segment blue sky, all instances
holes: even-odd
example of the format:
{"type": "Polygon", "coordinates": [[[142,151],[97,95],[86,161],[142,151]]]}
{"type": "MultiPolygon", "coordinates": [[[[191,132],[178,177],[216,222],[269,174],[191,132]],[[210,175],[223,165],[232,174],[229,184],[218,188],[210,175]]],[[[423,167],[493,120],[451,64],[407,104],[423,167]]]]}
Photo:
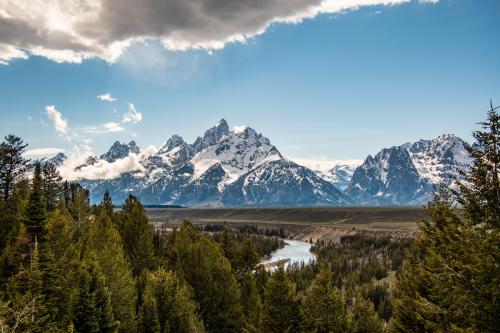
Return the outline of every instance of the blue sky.
{"type": "Polygon", "coordinates": [[[189,143],[223,117],[232,126],[245,124],[264,134],[285,156],[306,158],[361,159],[385,147],[423,138],[433,138],[444,133],[453,133],[470,141],[470,133],[485,116],[490,99],[500,105],[500,0],[441,0],[436,3],[413,2],[391,6],[362,6],[356,10],[321,14],[297,24],[273,23],[265,32],[242,43],[228,43],[222,49],[168,50],[158,41],[139,42],[128,48],[112,63],[99,59],[88,59],[80,63],[56,62],[44,56],[26,56],[22,59],[13,59],[0,66],[0,135],[14,133],[24,138],[32,148],[59,148],[69,152],[79,145],[99,153],[105,151],[115,140],[126,141],[134,139],[140,146],[159,145],[173,134],[180,134],[189,143]],[[47,106],[53,106],[66,124],[65,133],[55,130],[53,118],[48,117],[47,106]],[[123,121],[130,107],[133,102],[136,118],[123,121]],[[116,101],[102,101],[95,97],[109,92],[116,101]]]}

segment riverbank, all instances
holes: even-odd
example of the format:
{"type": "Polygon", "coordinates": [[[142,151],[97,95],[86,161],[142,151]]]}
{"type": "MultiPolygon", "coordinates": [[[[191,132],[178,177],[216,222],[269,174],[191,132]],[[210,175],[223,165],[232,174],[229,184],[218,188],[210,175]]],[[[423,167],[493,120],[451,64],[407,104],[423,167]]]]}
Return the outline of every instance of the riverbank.
{"type": "Polygon", "coordinates": [[[286,245],[284,247],[277,250],[272,253],[270,258],[263,260],[260,264],[264,266],[266,269],[270,269],[279,265],[283,264],[286,268],[289,264],[294,263],[308,263],[316,259],[316,255],[310,251],[312,246],[312,244],[303,241],[295,240],[284,240],[286,245]]]}

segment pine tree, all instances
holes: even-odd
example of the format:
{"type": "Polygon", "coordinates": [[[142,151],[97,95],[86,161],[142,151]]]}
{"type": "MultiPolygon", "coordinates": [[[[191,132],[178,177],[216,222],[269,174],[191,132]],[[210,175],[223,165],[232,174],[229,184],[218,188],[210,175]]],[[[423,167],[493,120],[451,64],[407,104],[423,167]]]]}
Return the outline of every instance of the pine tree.
{"type": "Polygon", "coordinates": [[[16,236],[15,231],[18,216],[20,209],[24,209],[24,200],[23,193],[19,189],[24,189],[28,186],[18,186],[22,183],[27,184],[22,180],[25,178],[28,161],[24,159],[23,154],[27,146],[20,138],[13,135],[7,135],[4,142],[0,143],[0,252],[3,251],[8,242],[15,240],[11,239],[16,236]],[[16,187],[18,187],[18,190],[16,194],[16,187]]]}
{"type": "Polygon", "coordinates": [[[263,330],[270,333],[295,332],[299,325],[299,313],[298,304],[295,298],[295,294],[289,281],[282,265],[271,276],[267,284],[264,296],[262,319],[263,330]]]}
{"type": "Polygon", "coordinates": [[[112,217],[113,215],[113,208],[114,208],[111,196],[110,195],[108,190],[106,190],[104,194],[103,199],[100,204],[106,212],[109,217],[112,217]]]}
{"type": "Polygon", "coordinates": [[[260,332],[261,328],[260,316],[261,308],[261,302],[254,279],[251,274],[251,272],[247,272],[243,277],[241,283],[241,301],[243,314],[246,320],[245,328],[246,332],[260,332]]]}
{"type": "Polygon", "coordinates": [[[245,274],[250,273],[254,270],[255,266],[259,263],[259,256],[253,245],[250,240],[245,240],[241,246],[237,250],[237,255],[234,261],[234,266],[233,270],[235,273],[239,281],[241,281],[245,275],[245,274]]]}
{"type": "Polygon", "coordinates": [[[382,323],[374,309],[373,305],[370,301],[358,296],[354,299],[354,304],[352,312],[352,333],[382,333],[384,330],[382,323]]]}
{"type": "Polygon", "coordinates": [[[160,269],[156,271],[148,274],[146,284],[144,291],[144,301],[140,313],[140,327],[143,333],[150,332],[172,332],[187,333],[204,332],[203,324],[197,313],[197,305],[191,298],[191,293],[188,288],[174,273],[160,269]],[[159,323],[159,331],[157,326],[156,321],[159,323]]]}
{"type": "Polygon", "coordinates": [[[73,321],[76,332],[83,333],[103,333],[116,332],[120,323],[114,320],[112,310],[110,293],[105,283],[105,279],[96,260],[96,255],[91,253],[83,263],[80,275],[78,293],[74,304],[73,321]]]}
{"type": "Polygon", "coordinates": [[[41,169],[41,165],[38,161],[35,166],[32,182],[31,190],[29,195],[28,202],[26,208],[26,220],[25,224],[27,225],[29,233],[34,236],[43,236],[45,224],[46,214],[42,187],[43,185],[42,173],[41,169]]]}
{"type": "Polygon", "coordinates": [[[19,177],[25,173],[28,161],[23,156],[27,146],[22,139],[14,135],[11,134],[5,137],[5,141],[0,144],[0,188],[4,200],[7,201],[12,193],[14,186],[19,177]]]}
{"type": "Polygon", "coordinates": [[[27,290],[27,279],[30,265],[29,261],[30,257],[30,238],[23,223],[18,223],[12,232],[13,234],[2,253],[0,259],[0,286],[2,290],[10,290],[11,294],[18,293],[25,293],[27,290]]]}
{"type": "Polygon", "coordinates": [[[189,284],[193,288],[196,300],[200,306],[200,314],[208,332],[235,332],[240,331],[243,325],[243,319],[240,302],[240,295],[236,280],[231,270],[231,265],[222,252],[220,246],[213,241],[208,235],[201,235],[192,224],[184,221],[175,239],[175,269],[189,284]]]}
{"type": "Polygon", "coordinates": [[[231,264],[232,267],[235,267],[238,254],[238,251],[236,243],[234,236],[226,225],[225,224],[223,230],[221,233],[221,238],[220,243],[224,256],[228,259],[231,264]]]}
{"type": "Polygon", "coordinates": [[[476,131],[472,134],[476,141],[474,146],[465,144],[465,147],[472,159],[472,166],[467,170],[459,170],[465,181],[458,180],[457,183],[460,189],[452,191],[454,198],[463,208],[467,218],[468,222],[474,225],[482,224],[486,224],[488,229],[496,229],[500,228],[500,184],[499,180],[500,174],[500,115],[496,112],[500,107],[493,107],[491,102],[486,122],[480,123],[484,131],[476,131]]]}
{"type": "Polygon", "coordinates": [[[132,332],[135,328],[134,314],[135,316],[136,291],[130,263],[124,252],[121,236],[112,223],[106,211],[102,210],[95,222],[90,229],[91,237],[92,238],[90,246],[92,251],[99,253],[97,260],[107,282],[108,288],[111,294],[111,300],[114,318],[120,321],[120,332],[132,332]]]}
{"type": "Polygon", "coordinates": [[[395,332],[420,332],[435,331],[458,332],[484,332],[495,331],[500,325],[500,302],[500,288],[500,234],[499,217],[500,201],[498,197],[499,185],[498,181],[499,143],[499,117],[492,106],[487,121],[482,123],[484,131],[475,132],[476,145],[466,147],[473,159],[473,167],[462,172],[466,181],[457,180],[459,190],[451,191],[443,189],[427,207],[429,218],[419,224],[420,233],[417,243],[417,254],[411,265],[406,265],[398,284],[397,297],[394,303],[394,319],[391,323],[391,330],[395,332]],[[462,213],[459,217],[454,205],[458,201],[462,213]]]}
{"type": "Polygon", "coordinates": [[[45,332],[47,327],[47,321],[48,317],[45,299],[43,292],[43,272],[40,263],[40,253],[37,239],[35,239],[30,257],[30,266],[28,276],[28,294],[31,298],[32,309],[31,328],[32,332],[45,332]]]}
{"type": "Polygon", "coordinates": [[[312,285],[306,291],[303,296],[301,306],[302,328],[307,332],[344,332],[348,330],[349,325],[346,306],[342,296],[335,288],[332,273],[328,268],[323,268],[316,277],[312,285]]]}
{"type": "Polygon", "coordinates": [[[162,333],[158,316],[158,308],[157,304],[156,299],[152,294],[148,294],[140,308],[138,322],[138,333],[162,333]]]}
{"type": "Polygon", "coordinates": [[[140,201],[135,197],[130,195],[125,202],[120,219],[120,231],[123,241],[124,247],[132,265],[132,269],[134,276],[138,276],[145,269],[152,269],[155,263],[154,257],[153,238],[153,231],[148,221],[148,218],[140,201]]]}
{"type": "Polygon", "coordinates": [[[81,244],[76,242],[74,236],[76,229],[76,225],[73,219],[62,202],[60,202],[57,208],[52,212],[47,220],[45,238],[42,247],[41,265],[43,272],[43,277],[44,285],[43,292],[48,315],[47,322],[47,332],[51,329],[55,331],[65,330],[71,323],[71,303],[74,292],[78,287],[78,273],[80,266],[80,252],[81,244]]]}
{"type": "Polygon", "coordinates": [[[269,274],[266,270],[263,265],[260,265],[256,267],[255,272],[255,281],[258,293],[261,300],[263,300],[266,287],[267,287],[267,283],[269,279],[269,274]]]}
{"type": "Polygon", "coordinates": [[[56,168],[51,162],[43,164],[43,193],[45,204],[45,208],[47,212],[53,211],[56,207],[61,195],[62,185],[62,178],[56,168]]]}

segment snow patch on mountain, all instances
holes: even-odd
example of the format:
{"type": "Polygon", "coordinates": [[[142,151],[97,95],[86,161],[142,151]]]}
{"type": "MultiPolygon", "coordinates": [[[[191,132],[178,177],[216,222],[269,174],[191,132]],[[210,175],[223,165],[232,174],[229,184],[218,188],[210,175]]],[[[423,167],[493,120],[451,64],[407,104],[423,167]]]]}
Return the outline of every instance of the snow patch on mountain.
{"type": "Polygon", "coordinates": [[[330,159],[325,157],[321,157],[316,159],[310,158],[291,158],[291,160],[298,164],[310,169],[323,179],[331,183],[341,190],[345,190],[349,184],[351,178],[356,168],[363,163],[363,161],[354,159],[348,160],[344,160],[330,159]]]}
{"type": "Polygon", "coordinates": [[[368,156],[360,167],[355,170],[350,183],[345,193],[360,204],[381,205],[400,205],[423,204],[431,199],[433,191],[440,185],[454,187],[453,179],[458,176],[457,170],[466,168],[470,163],[470,159],[465,149],[463,140],[453,135],[447,134],[432,140],[423,140],[413,143],[407,143],[400,146],[384,149],[374,156],[368,156]]]}

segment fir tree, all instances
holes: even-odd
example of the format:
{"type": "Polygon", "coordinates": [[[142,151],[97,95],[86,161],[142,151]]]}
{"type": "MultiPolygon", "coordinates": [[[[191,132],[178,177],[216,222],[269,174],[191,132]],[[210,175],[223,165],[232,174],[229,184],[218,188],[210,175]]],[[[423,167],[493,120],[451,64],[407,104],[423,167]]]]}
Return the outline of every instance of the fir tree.
{"type": "Polygon", "coordinates": [[[314,282],[304,294],[301,305],[301,313],[303,329],[308,332],[344,332],[348,330],[349,325],[346,306],[342,296],[334,287],[333,276],[331,272],[328,268],[323,268],[316,277],[314,282]]]}
{"type": "Polygon", "coordinates": [[[152,295],[148,294],[148,296],[144,299],[142,304],[140,308],[138,322],[138,333],[162,333],[158,316],[158,308],[156,300],[152,295]]]}
{"type": "Polygon", "coordinates": [[[113,209],[114,207],[111,196],[110,195],[108,190],[106,190],[104,194],[103,199],[100,204],[101,206],[106,212],[109,217],[112,217],[113,213],[113,209]]]}
{"type": "Polygon", "coordinates": [[[48,315],[47,322],[47,330],[53,329],[55,331],[66,329],[71,323],[71,301],[75,291],[78,287],[78,273],[80,266],[80,252],[81,244],[77,243],[74,237],[76,226],[74,221],[61,201],[58,206],[50,215],[47,220],[45,237],[42,247],[41,265],[43,272],[43,277],[44,285],[43,292],[48,315]]]}
{"type": "Polygon", "coordinates": [[[120,332],[129,332],[135,330],[135,324],[134,317],[135,313],[136,291],[130,263],[124,252],[121,236],[112,223],[106,211],[103,210],[98,217],[90,229],[92,241],[90,245],[92,250],[99,254],[97,260],[107,282],[108,288],[111,294],[111,300],[114,318],[120,321],[120,332]]]}
{"type": "Polygon", "coordinates": [[[352,312],[352,329],[351,327],[353,333],[382,333],[384,330],[382,322],[378,317],[374,309],[373,303],[359,296],[357,296],[354,301],[354,304],[352,312]]]}
{"type": "Polygon", "coordinates": [[[0,144],[0,188],[4,200],[7,201],[12,193],[14,185],[19,178],[21,176],[25,173],[28,161],[23,156],[27,146],[22,139],[14,135],[11,134],[5,137],[5,141],[0,144]]]}
{"type": "Polygon", "coordinates": [[[81,333],[103,333],[116,332],[120,323],[114,320],[109,290],[105,284],[105,279],[97,262],[95,254],[91,253],[87,259],[83,262],[80,275],[78,293],[75,301],[73,315],[73,321],[76,332],[81,333]]]}
{"type": "Polygon", "coordinates": [[[53,211],[56,207],[61,195],[62,186],[61,182],[62,178],[53,163],[45,163],[43,166],[43,193],[45,204],[45,208],[47,212],[53,211]]]}
{"type": "Polygon", "coordinates": [[[262,309],[263,311],[262,318],[263,330],[270,333],[295,332],[299,325],[299,313],[298,304],[295,298],[295,294],[284,270],[282,264],[271,276],[266,287],[262,309]]]}
{"type": "Polygon", "coordinates": [[[191,293],[182,281],[178,279],[174,273],[161,269],[148,274],[144,291],[144,299],[140,314],[140,326],[143,332],[172,332],[187,333],[204,332],[203,324],[197,313],[197,305],[191,298],[191,293]],[[157,330],[156,320],[159,324],[159,330],[157,330]]]}
{"type": "Polygon", "coordinates": [[[153,242],[153,231],[148,221],[148,218],[140,201],[135,197],[130,195],[127,199],[123,208],[122,216],[120,218],[120,232],[122,236],[124,247],[132,265],[132,269],[134,276],[138,276],[144,269],[151,269],[155,265],[153,242]]]}
{"type": "MultiPolygon", "coordinates": [[[[18,218],[19,211],[24,208],[24,196],[20,193],[15,194],[16,188],[25,178],[28,161],[24,159],[23,154],[27,146],[22,139],[13,135],[8,135],[0,145],[0,237],[0,252],[3,251],[9,241],[15,241],[11,238],[16,237],[14,229],[17,228],[16,223],[19,223],[18,218]]],[[[24,182],[23,186],[19,186],[26,191],[21,192],[27,192],[28,185],[24,182]]]]}
{"type": "Polygon", "coordinates": [[[42,271],[40,265],[40,256],[38,242],[35,236],[35,239],[31,253],[30,266],[28,280],[28,292],[32,299],[32,304],[33,310],[31,322],[34,332],[44,332],[43,328],[45,324],[46,315],[46,311],[44,299],[42,292],[43,292],[43,282],[42,271]]]}
{"type": "Polygon", "coordinates": [[[235,277],[232,273],[230,263],[223,254],[220,247],[208,235],[201,235],[192,224],[184,221],[175,239],[175,256],[176,260],[175,269],[189,284],[193,288],[196,300],[200,306],[200,314],[204,322],[206,330],[210,332],[235,332],[240,331],[243,325],[243,321],[240,303],[240,295],[235,277]]]}
{"type": "Polygon", "coordinates": [[[42,187],[43,185],[42,173],[41,169],[41,165],[38,161],[35,165],[33,177],[32,182],[31,191],[29,195],[28,202],[26,208],[26,224],[28,228],[28,232],[33,235],[42,236],[44,231],[46,214],[42,187]]]}
{"type": "Polygon", "coordinates": [[[255,281],[258,293],[261,300],[263,300],[266,287],[267,287],[267,283],[269,279],[269,273],[268,273],[263,265],[260,265],[256,267],[255,272],[255,281]]]}
{"type": "Polygon", "coordinates": [[[471,168],[462,172],[466,181],[457,181],[459,189],[451,192],[443,189],[427,207],[429,218],[419,224],[420,233],[417,243],[417,255],[403,273],[398,284],[397,298],[394,303],[394,319],[391,324],[391,330],[395,332],[420,332],[435,331],[458,332],[484,332],[495,331],[500,325],[500,302],[500,288],[500,240],[498,186],[499,136],[498,131],[500,119],[493,106],[488,114],[488,119],[483,125],[484,131],[475,132],[476,145],[467,147],[474,161],[471,168]],[[454,206],[457,201],[463,213],[460,217],[454,206]]]}
{"type": "Polygon", "coordinates": [[[248,332],[260,332],[261,328],[260,316],[261,308],[261,302],[254,279],[251,274],[251,272],[247,272],[243,277],[241,283],[241,298],[242,310],[246,320],[245,329],[248,332]]]}
{"type": "Polygon", "coordinates": [[[27,292],[27,280],[30,264],[30,238],[26,230],[26,228],[23,223],[18,223],[13,231],[13,235],[10,239],[2,253],[0,259],[0,285],[2,290],[10,290],[11,294],[27,292]]]}

